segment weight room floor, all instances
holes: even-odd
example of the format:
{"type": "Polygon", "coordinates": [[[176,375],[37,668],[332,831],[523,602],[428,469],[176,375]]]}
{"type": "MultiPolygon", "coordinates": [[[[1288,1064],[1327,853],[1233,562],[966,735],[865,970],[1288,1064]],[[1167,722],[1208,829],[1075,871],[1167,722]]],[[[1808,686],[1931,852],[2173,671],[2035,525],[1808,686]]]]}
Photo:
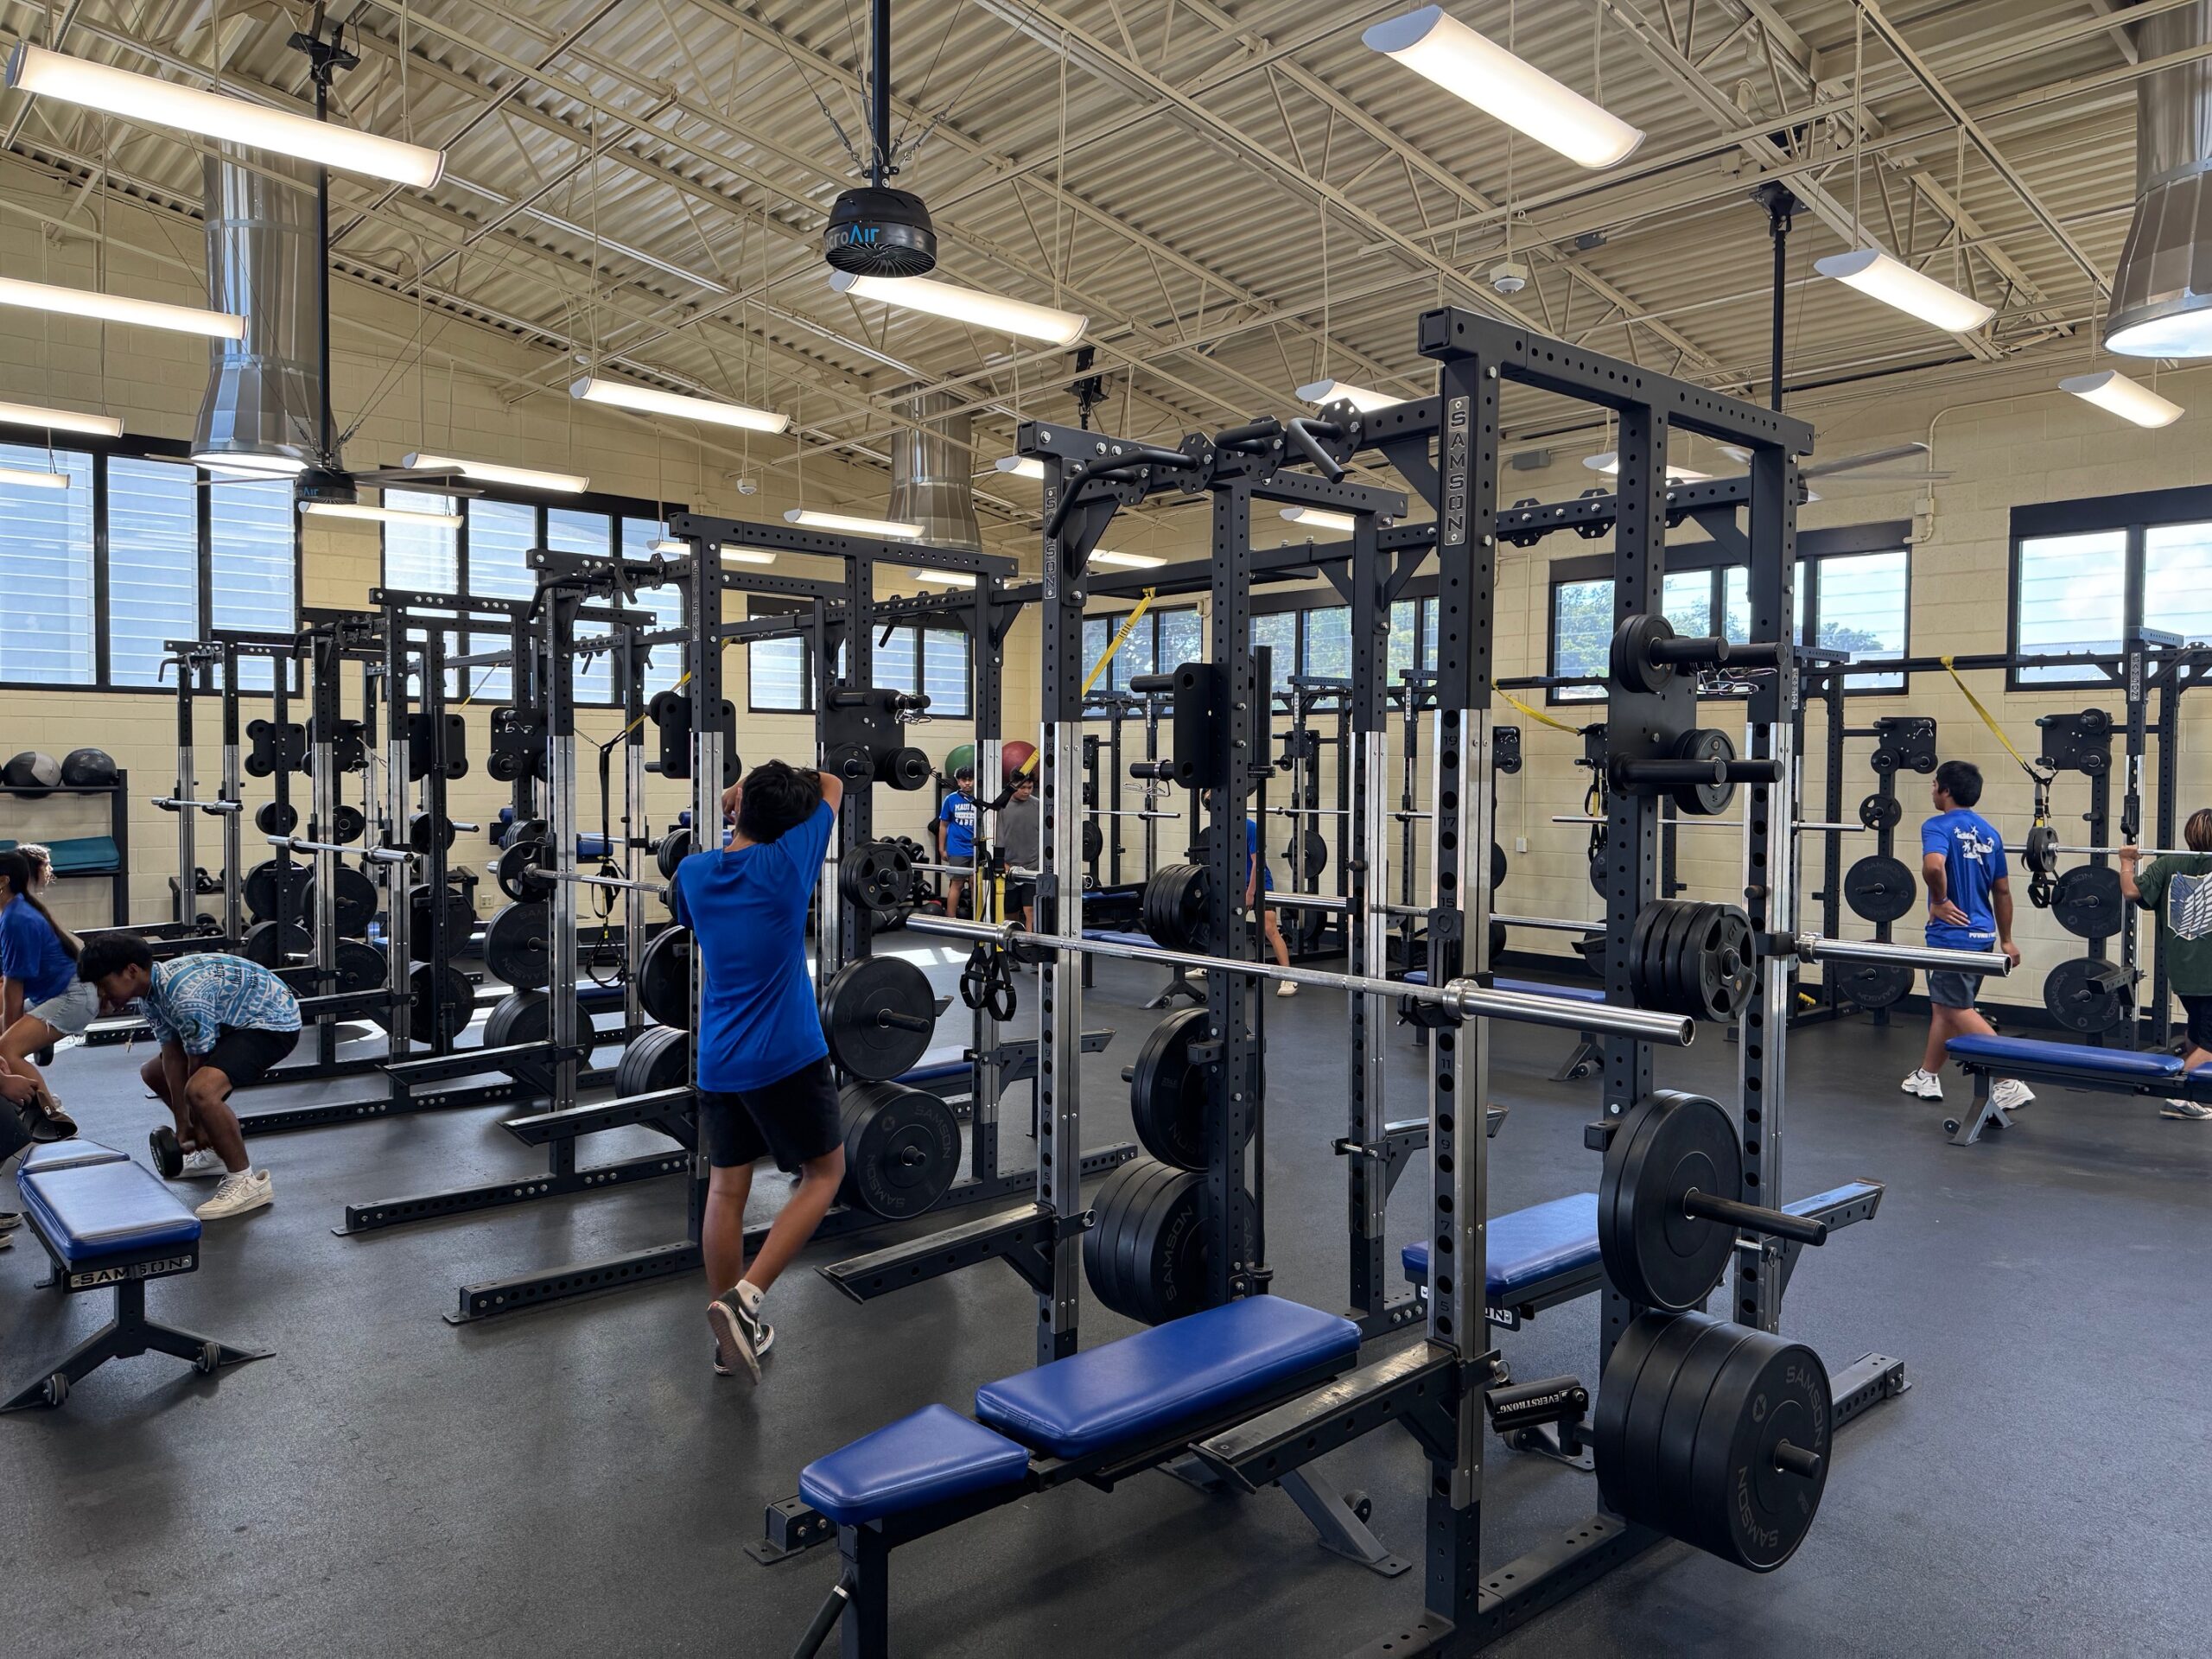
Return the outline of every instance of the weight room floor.
{"type": "MultiPolygon", "coordinates": [[[[185,1655],[785,1653],[836,1574],[833,1550],[766,1570],[741,1554],[806,1459],[931,1400],[963,1403],[976,1385],[1030,1363],[1031,1296],[1010,1270],[991,1264],[861,1307],[806,1270],[856,1247],[817,1245],[771,1299],[779,1343],[760,1389],[712,1376],[699,1287],[670,1282],[456,1331],[441,1320],[460,1282],[669,1241],[682,1230],[673,1182],[346,1240],[330,1233],[342,1205],[531,1167],[489,1108],[262,1139],[279,1196],[273,1211],[212,1229],[200,1274],[152,1287],[156,1316],[277,1351],[211,1382],[158,1356],[110,1364],[79,1385],[63,1410],[0,1419],[0,1649],[38,1658],[144,1649],[185,1655]]],[[[2018,1128],[1960,1149],[1894,1087],[1920,1043],[1910,1022],[1878,1033],[1859,1021],[1803,1030],[1794,1045],[1788,1192],[1866,1174],[1890,1183],[1881,1215],[1801,1262],[1786,1324],[1837,1366],[1874,1347],[1905,1358],[1915,1387],[1843,1432],[1822,1516],[1796,1560],[1764,1580],[1665,1545],[1499,1646],[1499,1653],[1553,1654],[2202,1652],[2212,1605],[2198,1488],[2211,1440],[2204,1264],[2212,1255],[2212,1127],[2160,1122],[2147,1104],[2047,1090],[2018,1128]]],[[[893,1631],[906,1654],[1209,1655],[1254,1636],[1282,1655],[1339,1655],[1419,1607],[1420,1570],[1389,1582],[1323,1553],[1286,1498],[1208,1499],[1166,1478],[1142,1478],[1110,1497],[1078,1488],[1007,1508],[899,1554],[893,1631]]],[[[1267,1192],[1277,1290],[1327,1305],[1342,1290],[1343,1172],[1326,1144],[1343,1127],[1334,998],[1267,1002],[1272,1046],[1267,1192]]],[[[1597,1161],[1580,1144],[1595,1085],[1547,1082],[1567,1037],[1502,1026],[1492,1095],[1514,1109],[1494,1147],[1491,1205],[1503,1210],[1595,1184],[1597,1161]]],[[[1486,1566],[1587,1512],[1591,1480],[1492,1444],[1486,1566]]],[[[11,1382],[93,1321],[105,1299],[34,1293],[43,1255],[28,1237],[0,1257],[0,1365],[11,1382]]],[[[1155,1016],[1135,1008],[1160,970],[1104,962],[1089,1014],[1120,1033],[1089,1065],[1088,1144],[1128,1137],[1119,1072],[1155,1016]]],[[[1422,1469],[1409,1437],[1379,1433],[1324,1461],[1320,1478],[1373,1493],[1376,1531],[1402,1553],[1420,1552],[1422,1469]]],[[[86,1133],[141,1156],[153,1116],[120,1046],[65,1055],[57,1077],[86,1133]]],[[[1584,1300],[1500,1339],[1519,1377],[1594,1370],[1594,1301],[1584,1300]]],[[[1661,1058],[1662,1082],[1719,1090],[1734,1054],[1708,1030],[1689,1054],[1661,1058]]],[[[1418,1173],[1393,1204],[1393,1249],[1420,1228],[1418,1173]]],[[[1026,1089],[1005,1109],[1010,1160],[1025,1159],[1026,1089]]],[[[607,1137],[600,1156],[665,1143],[635,1131],[607,1137]]],[[[1401,1031],[1393,1075],[1413,1089],[1416,1056],[1401,1031]]],[[[1128,1327],[1087,1303],[1093,1340],[1128,1327]]]]}

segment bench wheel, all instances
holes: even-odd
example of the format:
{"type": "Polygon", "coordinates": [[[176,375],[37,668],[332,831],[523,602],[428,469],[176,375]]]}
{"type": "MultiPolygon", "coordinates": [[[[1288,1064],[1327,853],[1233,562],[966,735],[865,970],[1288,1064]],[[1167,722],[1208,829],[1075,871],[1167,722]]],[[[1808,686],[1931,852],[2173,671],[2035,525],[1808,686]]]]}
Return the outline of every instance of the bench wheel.
{"type": "Polygon", "coordinates": [[[1946,1118],[1943,1122],[1943,1127],[1946,1134],[1956,1134],[1960,1127],[1960,1121],[1955,1118],[1946,1118]]]}
{"type": "Polygon", "coordinates": [[[65,1402],[70,1389],[69,1379],[65,1374],[59,1372],[50,1375],[45,1382],[43,1391],[46,1404],[51,1408],[59,1408],[65,1402]]]}
{"type": "Polygon", "coordinates": [[[211,1339],[201,1343],[194,1362],[195,1370],[203,1375],[213,1375],[222,1363],[223,1349],[220,1344],[211,1339]]]}
{"type": "Polygon", "coordinates": [[[1354,1490],[1344,1493],[1344,1501],[1355,1517],[1363,1524],[1371,1518],[1373,1505],[1371,1496],[1364,1491],[1354,1490]]]}

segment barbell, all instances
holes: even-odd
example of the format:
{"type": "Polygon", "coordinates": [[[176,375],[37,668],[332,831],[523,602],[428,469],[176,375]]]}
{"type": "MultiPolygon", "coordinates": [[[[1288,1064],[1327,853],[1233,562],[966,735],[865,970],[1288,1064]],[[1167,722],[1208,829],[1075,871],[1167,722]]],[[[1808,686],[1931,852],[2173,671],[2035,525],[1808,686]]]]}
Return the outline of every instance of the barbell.
{"type": "MultiPolygon", "coordinates": [[[[1802,831],[1848,833],[1867,833],[1870,826],[1859,823],[1796,820],[1793,827],[1802,831]]],[[[1745,827],[1743,820],[1723,820],[1714,817],[1691,816],[1666,821],[1675,827],[1726,828],[1741,830],[1745,827]]],[[[1587,814],[1552,815],[1549,821],[1560,824],[1602,825],[1609,823],[1609,819],[1587,814]]]]}
{"type": "Polygon", "coordinates": [[[296,852],[315,853],[327,852],[343,856],[358,856],[376,863],[401,864],[410,861],[416,855],[405,849],[391,848],[369,848],[358,849],[347,845],[302,837],[271,835],[264,837],[268,844],[296,852]]]}
{"type": "Polygon", "coordinates": [[[242,801],[222,799],[209,801],[171,797],[168,798],[150,798],[150,804],[159,809],[171,812],[194,808],[209,814],[237,814],[245,810],[242,801]]]}

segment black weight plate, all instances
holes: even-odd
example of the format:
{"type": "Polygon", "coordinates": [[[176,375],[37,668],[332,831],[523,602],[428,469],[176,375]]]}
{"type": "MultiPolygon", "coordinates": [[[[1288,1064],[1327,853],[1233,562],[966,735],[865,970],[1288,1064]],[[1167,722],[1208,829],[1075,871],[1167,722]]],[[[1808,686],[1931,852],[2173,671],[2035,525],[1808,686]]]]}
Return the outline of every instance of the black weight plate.
{"type": "Polygon", "coordinates": [[[358,938],[341,938],[338,943],[334,960],[338,993],[350,994],[383,988],[387,984],[387,957],[382,948],[358,938]]]}
{"type": "MultiPolygon", "coordinates": [[[[1507,948],[1509,936],[1507,925],[1493,918],[1488,927],[1489,963],[1494,967],[1507,948]]],[[[1316,933],[1320,918],[1317,916],[1313,918],[1317,925],[1316,933]]]]}
{"type": "Polygon", "coordinates": [[[1651,1519],[1662,1531],[1699,1548],[1707,1548],[1722,1525],[1699,1504],[1692,1490],[1700,1429],[1714,1389],[1731,1357],[1747,1337],[1750,1329],[1708,1316],[1696,1316],[1696,1336],[1684,1349],[1670,1382],[1667,1405],[1660,1421],[1656,1465],[1660,1487],[1661,1511],[1651,1519]]]}
{"type": "Polygon", "coordinates": [[[647,1029],[625,1048],[616,1067],[614,1085],[617,1096],[625,1098],[684,1086],[690,1081],[689,1038],[684,1031],[665,1026],[647,1029]]]}
{"type": "Polygon", "coordinates": [[[410,1040],[449,1049],[474,1017],[474,989],[467,976],[457,969],[448,967],[443,978],[444,995],[434,1008],[434,974],[429,963],[417,963],[410,973],[410,1040]]]}
{"type": "Polygon", "coordinates": [[[409,842],[414,851],[426,855],[432,849],[433,841],[442,832],[442,847],[449,849],[454,844],[458,833],[450,817],[434,817],[429,812],[418,810],[411,815],[409,821],[409,842]]]}
{"type": "Polygon", "coordinates": [[[909,961],[891,956],[857,958],[836,970],[822,988],[819,1001],[823,1032],[834,1061],[854,1077],[867,1080],[887,1080],[912,1069],[927,1051],[935,1033],[936,999],[924,972],[909,961]],[[889,1021],[920,1022],[918,1029],[889,1021]]]}
{"type": "Polygon", "coordinates": [[[1692,1011],[1683,1004],[1688,991],[1675,976],[1679,944],[1691,923],[1694,906],[1679,900],[1655,899],[1647,902],[1637,913],[1631,937],[1631,988],[1637,1007],[1665,1012],[1685,1013],[1692,1011]]]}
{"type": "Polygon", "coordinates": [[[1689,1495],[1707,1535],[1694,1541],[1720,1558],[1752,1572],[1770,1572],[1787,1560],[1802,1541],[1820,1506],[1829,1465],[1833,1398],[1825,1364],[1811,1348],[1758,1330],[1748,1330],[1726,1360],[1707,1397],[1693,1455],[1689,1495]],[[1817,1470],[1808,1477],[1783,1470],[1774,1456],[1784,1441],[1821,1458],[1817,1470]]]}
{"type": "Polygon", "coordinates": [[[330,838],[339,844],[350,844],[359,840],[366,830],[366,817],[361,809],[346,804],[340,804],[334,808],[330,838]]]}
{"type": "Polygon", "coordinates": [[[2100,1034],[2113,1028],[2126,1018],[2127,1000],[2099,976],[2115,971],[2112,963],[2085,957],[2061,962],[2050,971],[2044,983],[2043,995],[2046,1008],[2063,1028],[2083,1034],[2100,1034]]]}
{"type": "MultiPolygon", "coordinates": [[[[486,1022],[483,1042],[486,1048],[550,1041],[551,1001],[548,991],[515,991],[494,1006],[486,1022]]],[[[550,1095],[554,1086],[553,1066],[550,1058],[542,1055],[510,1061],[502,1068],[531,1093],[550,1095]]],[[[592,1027],[588,1013],[578,998],[576,1020],[579,1045],[588,1051],[593,1042],[592,1027]]]]}
{"type": "Polygon", "coordinates": [[[1092,1204],[1093,1224],[1084,1233],[1083,1248],[1086,1279],[1102,1303],[1129,1317],[1140,1317],[1128,1310],[1140,1303],[1135,1286],[1137,1246],[1143,1209],[1157,1189],[1171,1180],[1187,1178],[1187,1173],[1141,1156],[1112,1171],[1096,1190],[1092,1204]]]}
{"type": "Polygon", "coordinates": [[[1608,1278],[1633,1302],[1676,1312],[1697,1306],[1721,1280],[1734,1247],[1734,1229],[1686,1214],[1682,1201],[1691,1189],[1732,1199],[1742,1189],[1741,1154],[1733,1125],[1723,1109],[1707,1097],[1674,1091],[1654,1091],[1631,1118],[1617,1128],[1606,1156],[1599,1205],[1600,1251],[1608,1278]]]}
{"type": "Polygon", "coordinates": [[[2094,940],[2109,937],[2120,931],[2126,911],[2118,869],[2112,866],[2080,865],[2066,871],[2058,877],[2050,908],[2053,918],[2075,936],[2094,940]]]}
{"type": "Polygon", "coordinates": [[[654,936],[647,944],[640,959],[638,984],[640,1006],[648,1017],[660,1024],[688,1031],[693,1018],[695,956],[690,930],[671,925],[654,936]]]}
{"type": "MultiPolygon", "coordinates": [[[[1733,798],[1735,785],[1726,781],[1681,786],[1669,791],[1679,812],[1690,816],[1712,817],[1726,810],[1733,798]]],[[[1676,759],[1706,761],[1714,760],[1731,760],[1735,758],[1732,745],[1725,733],[1713,728],[1694,728],[1683,734],[1674,747],[1676,759]]]]}
{"type": "Polygon", "coordinates": [[[1870,756],[1870,766],[1876,773],[1885,775],[1895,772],[1898,768],[1899,758],[1896,753],[1885,748],[1877,747],[1870,756]]]}
{"type": "Polygon", "coordinates": [[[1502,885],[1507,875],[1509,868],[1507,856],[1502,847],[1494,841],[1491,844],[1490,887],[1493,892],[1502,885]]]}
{"type": "Polygon", "coordinates": [[[290,834],[297,823],[297,811],[289,804],[280,804],[272,800],[264,804],[255,810],[254,820],[257,829],[265,836],[285,836],[290,834]]]}
{"type": "Polygon", "coordinates": [[[1309,880],[1318,877],[1325,870],[1329,858],[1328,846],[1325,836],[1319,830],[1308,830],[1305,837],[1305,876],[1309,880]]]}
{"type": "MultiPolygon", "coordinates": [[[[365,937],[377,912],[381,895],[375,883],[365,872],[351,865],[340,864],[334,866],[334,888],[336,900],[336,931],[343,938],[356,938],[365,937]]],[[[310,920],[315,916],[317,899],[313,875],[302,887],[302,915],[310,920]]]]}
{"type": "Polygon", "coordinates": [[[1592,889],[1603,897],[1605,892],[1605,885],[1608,861],[1606,849],[1600,847],[1591,850],[1588,855],[1588,878],[1592,889]]]}
{"type": "Polygon", "coordinates": [[[1840,993],[1860,1008],[1872,1010],[1891,1007],[1910,991],[1913,970],[1896,964],[1866,963],[1830,963],[1826,970],[1835,976],[1834,981],[1840,993]]]}
{"type": "Polygon", "coordinates": [[[2023,853],[2024,866],[2032,874],[2055,874],[2056,868],[2058,838],[2056,828],[2047,823],[2037,823],[2029,830],[2023,853]]]}
{"type": "MultiPolygon", "coordinates": [[[[419,883],[409,890],[410,926],[409,947],[410,958],[418,963],[430,960],[431,901],[429,886],[419,883]]],[[[456,889],[447,888],[444,912],[447,950],[450,955],[468,944],[474,930],[474,914],[468,897],[456,889]]]]}
{"type": "Polygon", "coordinates": [[[1886,828],[1893,829],[1903,820],[1903,804],[1897,797],[1877,792],[1867,793],[1858,805],[1859,822],[1868,830],[1878,831],[1886,828]]]}
{"type": "Polygon", "coordinates": [[[1693,923],[1683,943],[1682,970],[1693,979],[1702,1018],[1725,1022],[1733,1020],[1749,1003],[1755,988],[1756,973],[1752,933],[1747,915],[1731,906],[1707,905],[1693,923]]]}
{"type": "Polygon", "coordinates": [[[1104,833],[1096,819],[1086,819],[1082,830],[1082,860],[1086,862],[1095,861],[1103,855],[1105,846],[1104,833]]]}
{"type": "Polygon", "coordinates": [[[1620,1336],[1604,1367],[1592,1421],[1592,1452],[1601,1503],[1607,1510],[1624,1516],[1650,1513],[1656,1505],[1657,1423],[1665,1406],[1664,1386],[1647,1390],[1639,1385],[1643,1374],[1657,1367],[1670,1375],[1678,1347],[1691,1339],[1691,1328],[1670,1315],[1647,1313],[1632,1321],[1620,1336]]]}
{"type": "Polygon", "coordinates": [[[677,868],[691,849],[691,831],[686,827],[677,827],[670,830],[661,840],[656,849],[656,864],[664,879],[673,880],[677,868]]]}
{"type": "Polygon", "coordinates": [[[1916,896],[1916,883],[1912,872],[1901,860],[1878,853],[1859,859],[1847,871],[1843,886],[1844,899],[1855,914],[1876,924],[1897,920],[1912,909],[1916,896]]]}
{"type": "Polygon", "coordinates": [[[517,989],[545,989],[552,976],[551,940],[552,923],[550,906],[541,901],[508,904],[494,912],[488,920],[482,946],[486,970],[494,977],[517,989]]]}
{"type": "Polygon", "coordinates": [[[518,819],[510,823],[501,841],[502,848],[543,840],[550,835],[550,823],[543,818],[518,819]]]}
{"type": "Polygon", "coordinates": [[[257,919],[272,920],[277,913],[280,886],[286,891],[289,914],[296,918],[305,913],[302,900],[311,873],[308,866],[297,863],[281,865],[271,858],[248,869],[243,885],[243,895],[248,909],[257,919]]]}
{"type": "Polygon", "coordinates": [[[1131,1071],[1130,1104],[1136,1138],[1148,1154],[1173,1167],[1202,1171],[1206,1166],[1209,1150],[1208,1111],[1213,1069],[1192,1064],[1188,1052],[1192,1041],[1204,1039],[1210,1016],[1205,1007],[1190,1007],[1168,1015],[1150,1032],[1131,1071]]]}
{"type": "Polygon", "coordinates": [[[847,1203],[889,1220],[906,1219],[925,1213],[944,1197],[957,1173],[961,1149],[959,1128],[949,1104],[939,1096],[881,1079],[849,1084],[841,1095],[847,1170],[842,1194],[847,1203]]]}
{"type": "Polygon", "coordinates": [[[1176,863],[1155,871],[1147,881],[1143,895],[1144,925],[1150,938],[1166,949],[1208,954],[1212,950],[1211,877],[1202,866],[1176,863]]]}
{"type": "Polygon", "coordinates": [[[245,931],[239,954],[247,960],[272,969],[286,966],[313,953],[313,940],[305,925],[296,921],[285,926],[280,933],[279,923],[270,920],[256,923],[245,931]]]}
{"type": "Polygon", "coordinates": [[[517,902],[526,902],[548,897],[555,885],[537,862],[537,843],[526,842],[512,844],[502,849],[494,863],[494,880],[503,893],[517,902]]]}

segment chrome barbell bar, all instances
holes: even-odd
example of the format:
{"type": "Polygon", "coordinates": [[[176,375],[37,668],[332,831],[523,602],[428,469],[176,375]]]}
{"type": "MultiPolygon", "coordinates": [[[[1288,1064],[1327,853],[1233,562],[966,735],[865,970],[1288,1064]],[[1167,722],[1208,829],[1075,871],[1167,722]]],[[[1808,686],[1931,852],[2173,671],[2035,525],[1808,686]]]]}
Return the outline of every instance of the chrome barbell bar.
{"type": "Polygon", "coordinates": [[[295,836],[264,836],[267,844],[292,851],[310,853],[327,852],[342,856],[359,856],[373,862],[392,864],[410,862],[419,855],[408,849],[388,848],[363,848],[295,836]]]}
{"type": "MultiPolygon", "coordinates": [[[[1795,827],[1801,831],[1853,833],[1872,833],[1867,825],[1863,823],[1796,820],[1795,827]]],[[[1723,827],[1741,830],[1745,827],[1743,821],[1689,815],[1669,819],[1664,822],[1677,827],[1723,827]]],[[[1609,823],[1607,819],[1586,814],[1553,815],[1548,821],[1559,824],[1601,825],[1609,823]]]]}
{"type": "Polygon", "coordinates": [[[174,811],[194,808],[210,814],[238,814],[244,810],[244,802],[220,799],[207,801],[187,798],[155,797],[149,798],[151,804],[161,810],[174,811]]]}

